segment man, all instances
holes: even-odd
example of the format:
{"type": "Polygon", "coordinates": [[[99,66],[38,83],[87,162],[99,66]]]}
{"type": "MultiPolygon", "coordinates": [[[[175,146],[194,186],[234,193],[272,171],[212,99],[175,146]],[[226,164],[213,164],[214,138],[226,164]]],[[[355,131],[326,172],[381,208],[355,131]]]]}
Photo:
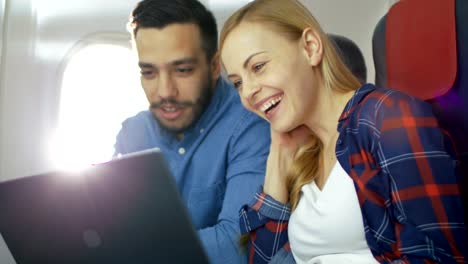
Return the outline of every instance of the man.
{"type": "Polygon", "coordinates": [[[163,152],[177,183],[181,195],[187,206],[199,235],[212,263],[246,263],[246,257],[238,247],[239,241],[238,211],[254,194],[263,181],[265,165],[270,143],[269,125],[243,108],[236,92],[233,87],[220,77],[220,64],[217,52],[217,27],[212,13],[196,0],[142,0],[132,12],[131,28],[134,41],[138,54],[142,85],[151,108],[124,121],[115,146],[115,154],[123,154],[150,148],[159,147],[163,152]]]}
{"type": "Polygon", "coordinates": [[[358,79],[364,85],[367,81],[367,69],[364,57],[360,49],[355,42],[348,38],[340,35],[328,34],[330,38],[335,44],[339,53],[340,53],[342,59],[345,64],[358,79]]]}

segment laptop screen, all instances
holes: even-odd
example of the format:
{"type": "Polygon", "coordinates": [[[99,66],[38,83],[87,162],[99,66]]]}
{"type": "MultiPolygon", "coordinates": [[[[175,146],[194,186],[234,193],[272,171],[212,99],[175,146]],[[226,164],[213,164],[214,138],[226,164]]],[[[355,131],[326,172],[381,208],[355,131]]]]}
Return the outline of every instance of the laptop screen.
{"type": "Polygon", "coordinates": [[[90,263],[208,263],[207,259],[181,199],[161,153],[153,150],[129,155],[106,163],[100,164],[78,173],[68,172],[53,172],[0,183],[0,231],[17,264],[38,263],[90,263]]]}

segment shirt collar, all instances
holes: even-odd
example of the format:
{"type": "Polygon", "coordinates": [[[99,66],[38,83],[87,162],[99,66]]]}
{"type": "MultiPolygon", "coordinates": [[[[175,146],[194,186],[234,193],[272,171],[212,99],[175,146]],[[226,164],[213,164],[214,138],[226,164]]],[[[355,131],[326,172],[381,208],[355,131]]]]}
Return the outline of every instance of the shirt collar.
{"type": "Polygon", "coordinates": [[[338,129],[339,131],[344,121],[353,113],[355,109],[367,95],[371,92],[377,88],[373,85],[371,84],[366,84],[361,87],[355,91],[353,95],[346,105],[339,119],[338,129]]]}

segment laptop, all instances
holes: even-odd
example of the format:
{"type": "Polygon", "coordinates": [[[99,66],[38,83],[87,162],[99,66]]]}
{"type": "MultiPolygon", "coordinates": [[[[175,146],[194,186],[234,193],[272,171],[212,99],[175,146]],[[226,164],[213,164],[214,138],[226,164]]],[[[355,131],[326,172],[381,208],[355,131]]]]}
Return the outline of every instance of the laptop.
{"type": "Polygon", "coordinates": [[[157,149],[124,156],[106,163],[99,164],[80,172],[67,172],[59,171],[17,179],[0,183],[0,232],[17,264],[79,264],[111,264],[198,263],[209,263],[190,219],[188,213],[162,155],[157,149]]]}

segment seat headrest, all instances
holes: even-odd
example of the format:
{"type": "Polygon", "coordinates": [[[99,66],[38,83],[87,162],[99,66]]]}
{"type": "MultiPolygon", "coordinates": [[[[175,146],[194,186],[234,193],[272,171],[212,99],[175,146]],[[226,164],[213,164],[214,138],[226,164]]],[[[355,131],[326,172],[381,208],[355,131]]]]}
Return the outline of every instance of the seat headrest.
{"type": "Polygon", "coordinates": [[[453,85],[457,72],[457,60],[455,14],[455,0],[401,0],[391,7],[385,19],[380,21],[374,33],[373,46],[378,45],[382,48],[383,37],[385,37],[385,57],[382,61],[381,54],[377,52],[376,71],[378,77],[386,76],[386,83],[382,86],[400,90],[425,100],[444,95],[453,85]],[[385,27],[385,36],[382,32],[382,27],[385,27]],[[379,73],[383,70],[386,71],[386,75],[379,73]],[[381,67],[386,65],[386,70],[381,67]]]}

